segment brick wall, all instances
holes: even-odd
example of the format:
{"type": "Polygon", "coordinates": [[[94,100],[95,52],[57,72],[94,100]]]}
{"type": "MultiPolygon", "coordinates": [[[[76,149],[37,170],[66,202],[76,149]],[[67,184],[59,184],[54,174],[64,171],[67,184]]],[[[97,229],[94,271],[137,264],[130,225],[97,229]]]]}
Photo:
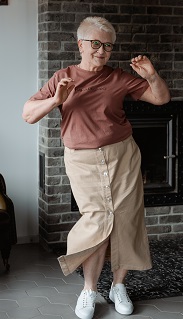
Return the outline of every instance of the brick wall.
{"type": "MultiPolygon", "coordinates": [[[[138,54],[145,54],[150,58],[158,72],[167,81],[173,100],[183,100],[183,29],[182,24],[183,0],[122,0],[97,0],[93,1],[87,0],[64,1],[60,0],[39,0],[39,15],[38,19],[39,31],[38,37],[39,53],[39,88],[53,75],[56,70],[71,64],[78,64],[80,59],[76,42],[76,30],[80,21],[88,15],[100,15],[108,19],[115,27],[117,34],[116,44],[110,60],[110,65],[115,67],[119,66],[132,73],[129,64],[132,57],[138,54]]],[[[40,238],[42,243],[50,246],[59,242],[59,247],[65,247],[68,232],[79,217],[79,213],[70,211],[70,186],[65,171],[63,157],[63,146],[60,139],[60,116],[58,111],[54,110],[40,122],[39,130],[39,150],[45,155],[45,170],[41,173],[45,174],[45,189],[40,189],[39,196],[40,238]]],[[[160,207],[146,208],[146,221],[150,238],[161,238],[165,236],[181,236],[183,232],[182,206],[175,207],[160,207]]]]}

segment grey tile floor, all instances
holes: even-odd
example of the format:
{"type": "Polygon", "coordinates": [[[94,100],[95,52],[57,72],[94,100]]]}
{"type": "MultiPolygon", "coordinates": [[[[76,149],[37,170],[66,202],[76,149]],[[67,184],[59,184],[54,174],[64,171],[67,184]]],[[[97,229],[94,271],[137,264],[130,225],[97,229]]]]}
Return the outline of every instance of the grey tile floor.
{"type": "MultiPolygon", "coordinates": [[[[12,247],[10,258],[10,273],[5,273],[3,264],[0,259],[0,319],[72,319],[77,318],[74,313],[75,305],[79,294],[83,287],[83,278],[75,273],[67,277],[62,274],[56,256],[51,252],[44,251],[38,244],[25,244],[23,245],[16,245],[12,247]]],[[[183,297],[177,297],[153,300],[147,301],[135,302],[135,312],[130,316],[124,316],[115,312],[113,304],[108,305],[101,295],[98,295],[96,304],[95,319],[122,319],[126,318],[135,319],[183,319],[183,297]]]]}

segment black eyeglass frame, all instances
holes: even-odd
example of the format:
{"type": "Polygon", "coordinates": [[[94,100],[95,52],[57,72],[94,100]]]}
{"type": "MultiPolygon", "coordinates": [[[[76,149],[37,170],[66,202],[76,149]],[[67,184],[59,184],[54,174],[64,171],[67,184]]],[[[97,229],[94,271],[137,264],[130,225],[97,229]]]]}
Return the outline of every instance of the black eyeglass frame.
{"type": "Polygon", "coordinates": [[[94,49],[99,49],[102,45],[104,49],[106,52],[111,52],[113,50],[114,44],[109,42],[102,43],[100,40],[96,40],[97,39],[94,40],[82,39],[82,41],[87,41],[91,42],[91,47],[94,49]],[[94,48],[92,45],[92,43],[95,41],[96,41],[100,43],[100,46],[98,48],[94,48]],[[107,47],[108,49],[108,47],[104,45],[109,44],[112,46],[112,49],[108,50],[106,50],[107,47]]]}

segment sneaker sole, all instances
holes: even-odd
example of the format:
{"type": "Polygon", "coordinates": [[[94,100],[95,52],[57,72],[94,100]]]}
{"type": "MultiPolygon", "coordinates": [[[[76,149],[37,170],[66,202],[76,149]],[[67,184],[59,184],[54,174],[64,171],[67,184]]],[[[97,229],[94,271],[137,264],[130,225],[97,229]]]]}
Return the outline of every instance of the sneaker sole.
{"type": "Polygon", "coordinates": [[[76,316],[80,318],[81,319],[92,319],[94,315],[94,311],[92,315],[88,315],[84,316],[81,314],[79,310],[75,309],[75,312],[76,316]]]}
{"type": "MultiPolygon", "coordinates": [[[[118,311],[117,307],[115,306],[115,310],[119,313],[123,315],[130,315],[133,313],[134,307],[132,310],[128,311],[123,311],[123,313],[118,311]]],[[[112,292],[111,294],[111,290],[109,294],[109,299],[115,304],[115,301],[112,292]]]]}

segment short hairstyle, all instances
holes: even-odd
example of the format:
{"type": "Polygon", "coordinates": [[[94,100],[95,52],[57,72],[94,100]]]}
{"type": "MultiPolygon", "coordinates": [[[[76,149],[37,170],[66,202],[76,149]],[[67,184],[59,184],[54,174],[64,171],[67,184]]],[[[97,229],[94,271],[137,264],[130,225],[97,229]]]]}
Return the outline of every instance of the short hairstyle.
{"type": "Polygon", "coordinates": [[[114,28],[110,22],[104,18],[103,17],[91,16],[93,17],[88,17],[83,20],[80,24],[77,30],[77,39],[79,40],[83,39],[87,36],[89,36],[89,34],[94,28],[97,29],[102,30],[111,34],[112,38],[112,42],[114,43],[116,39],[116,33],[114,28]]]}

